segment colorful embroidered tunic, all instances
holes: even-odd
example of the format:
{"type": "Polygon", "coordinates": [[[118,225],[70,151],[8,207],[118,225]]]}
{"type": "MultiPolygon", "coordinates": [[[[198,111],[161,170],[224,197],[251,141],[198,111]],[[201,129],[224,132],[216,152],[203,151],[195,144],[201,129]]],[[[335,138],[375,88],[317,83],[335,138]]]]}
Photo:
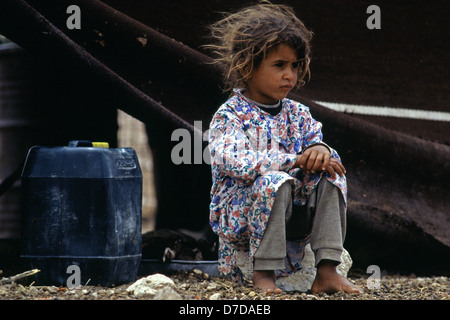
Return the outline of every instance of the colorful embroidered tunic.
{"type": "MultiPolygon", "coordinates": [[[[346,178],[338,175],[333,179],[329,173],[306,174],[299,168],[293,169],[297,155],[308,147],[322,142],[321,123],[316,121],[311,117],[309,108],[289,99],[283,99],[281,110],[275,117],[261,109],[238,90],[234,90],[235,94],[218,109],[210,123],[209,138],[209,147],[211,155],[212,177],[213,183],[211,191],[210,216],[210,224],[213,230],[219,237],[219,272],[223,275],[232,277],[237,281],[241,280],[242,274],[237,262],[237,253],[245,253],[251,263],[264,234],[278,188],[288,180],[293,185],[294,205],[305,205],[323,175],[340,189],[346,203],[346,178]]],[[[305,238],[297,241],[287,241],[286,269],[277,271],[277,275],[286,275],[301,269],[301,260],[303,256],[303,249],[309,238],[305,238]]],[[[330,147],[333,158],[339,159],[337,152],[330,147]]]]}

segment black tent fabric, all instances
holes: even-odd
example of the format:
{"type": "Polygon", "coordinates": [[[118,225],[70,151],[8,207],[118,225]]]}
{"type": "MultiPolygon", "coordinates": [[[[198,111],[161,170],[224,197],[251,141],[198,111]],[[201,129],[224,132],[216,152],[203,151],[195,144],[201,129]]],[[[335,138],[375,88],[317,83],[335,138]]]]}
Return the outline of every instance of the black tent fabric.
{"type": "MultiPolygon", "coordinates": [[[[178,142],[171,139],[172,132],[179,128],[187,129],[193,137],[204,132],[215,109],[228,97],[220,88],[220,73],[205,54],[161,33],[112,6],[126,7],[126,2],[89,0],[70,1],[62,0],[6,0],[0,2],[0,33],[19,44],[44,65],[57,66],[67,79],[67,83],[76,94],[83,96],[86,84],[97,97],[105,97],[104,102],[107,107],[121,109],[146,124],[155,166],[155,181],[158,204],[157,228],[185,228],[202,231],[208,223],[209,189],[211,185],[210,168],[206,163],[175,166],[171,158],[171,151],[178,142]],[[76,4],[82,9],[82,29],[69,30],[66,25],[68,5],[76,4]],[[202,121],[202,128],[194,128],[194,121],[202,121]]],[[[323,123],[325,140],[342,154],[348,172],[349,190],[347,249],[351,252],[355,266],[363,268],[373,264],[389,270],[430,274],[450,274],[450,146],[430,141],[388,129],[349,115],[332,111],[311,100],[314,96],[305,97],[301,91],[291,93],[291,97],[309,106],[314,117],[323,123]]],[[[157,15],[159,7],[149,1],[140,4],[157,15]]],[[[202,148],[207,148],[207,143],[203,142],[202,148]]],[[[183,7],[177,13],[183,15],[183,7]]]]}

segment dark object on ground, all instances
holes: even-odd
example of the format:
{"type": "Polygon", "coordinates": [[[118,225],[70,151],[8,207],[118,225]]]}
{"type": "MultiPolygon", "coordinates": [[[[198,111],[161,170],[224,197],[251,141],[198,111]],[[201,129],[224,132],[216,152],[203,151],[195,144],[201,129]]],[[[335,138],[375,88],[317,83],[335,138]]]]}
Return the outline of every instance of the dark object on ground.
{"type": "Polygon", "coordinates": [[[200,261],[204,260],[209,261],[217,260],[217,239],[212,233],[212,231],[206,230],[203,232],[191,232],[183,230],[157,229],[159,230],[150,231],[142,235],[142,259],[157,259],[165,262],[169,262],[172,260],[185,260],[200,261]]]}

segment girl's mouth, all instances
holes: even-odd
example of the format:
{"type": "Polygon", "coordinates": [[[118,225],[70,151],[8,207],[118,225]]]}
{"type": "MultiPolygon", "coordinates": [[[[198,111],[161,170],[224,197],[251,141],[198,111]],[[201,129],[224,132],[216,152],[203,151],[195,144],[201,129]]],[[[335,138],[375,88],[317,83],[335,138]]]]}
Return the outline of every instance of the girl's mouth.
{"type": "Polygon", "coordinates": [[[292,89],[294,87],[291,85],[284,85],[280,87],[281,89],[286,90],[287,90],[287,91],[292,89]]]}

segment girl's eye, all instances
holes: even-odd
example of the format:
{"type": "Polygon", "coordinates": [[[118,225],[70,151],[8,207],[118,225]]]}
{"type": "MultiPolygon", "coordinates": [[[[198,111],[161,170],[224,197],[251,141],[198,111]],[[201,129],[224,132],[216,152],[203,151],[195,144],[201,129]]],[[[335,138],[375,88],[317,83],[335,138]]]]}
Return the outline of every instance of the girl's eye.
{"type": "Polygon", "coordinates": [[[284,66],[284,63],[280,62],[278,63],[276,63],[275,66],[279,68],[280,68],[284,66]]]}
{"type": "Polygon", "coordinates": [[[300,64],[300,62],[296,62],[292,64],[292,68],[296,68],[295,69],[299,68],[300,64]]]}

